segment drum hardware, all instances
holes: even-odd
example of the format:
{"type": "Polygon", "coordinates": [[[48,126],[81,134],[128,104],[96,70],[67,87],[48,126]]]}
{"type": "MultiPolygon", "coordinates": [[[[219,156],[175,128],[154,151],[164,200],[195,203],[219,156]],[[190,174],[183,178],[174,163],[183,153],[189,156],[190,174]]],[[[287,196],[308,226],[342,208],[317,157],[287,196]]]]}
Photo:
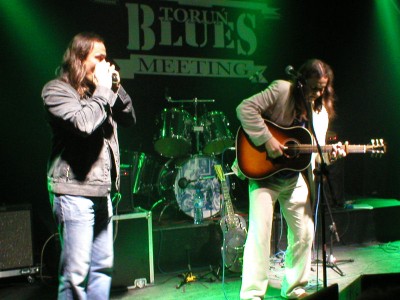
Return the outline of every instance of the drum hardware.
{"type": "Polygon", "coordinates": [[[160,199],[151,206],[150,210],[151,212],[159,205],[165,202],[166,200],[167,199],[163,198],[161,199],[160,199]]]}
{"type": "Polygon", "coordinates": [[[152,212],[158,205],[163,204],[164,204],[164,206],[161,211],[159,215],[158,222],[160,224],[161,224],[161,220],[164,213],[166,209],[172,205],[173,204],[170,200],[169,202],[164,196],[163,198],[158,200],[158,201],[153,204],[150,210],[152,212]]]}
{"type": "Polygon", "coordinates": [[[200,142],[200,132],[204,132],[204,126],[203,126],[197,122],[199,121],[198,114],[198,103],[214,103],[216,99],[200,99],[196,98],[188,100],[174,100],[170,97],[167,97],[167,101],[171,103],[193,103],[194,107],[194,119],[193,117],[194,123],[193,130],[195,134],[196,138],[196,153],[200,153],[201,155],[200,142]]]}
{"type": "Polygon", "coordinates": [[[167,97],[166,100],[171,103],[204,103],[211,103],[215,102],[215,99],[196,99],[198,98],[191,99],[185,100],[187,99],[181,100],[175,100],[170,97],[167,97]]]}

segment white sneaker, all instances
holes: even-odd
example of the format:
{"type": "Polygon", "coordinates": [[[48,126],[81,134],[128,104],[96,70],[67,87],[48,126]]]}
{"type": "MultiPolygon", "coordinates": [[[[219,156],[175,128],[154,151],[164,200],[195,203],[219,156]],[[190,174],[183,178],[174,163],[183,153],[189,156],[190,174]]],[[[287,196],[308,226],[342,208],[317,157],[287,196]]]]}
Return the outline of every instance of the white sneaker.
{"type": "Polygon", "coordinates": [[[300,287],[297,287],[294,289],[289,293],[285,295],[280,295],[283,297],[289,299],[301,299],[307,297],[309,295],[304,289],[300,287]]]}

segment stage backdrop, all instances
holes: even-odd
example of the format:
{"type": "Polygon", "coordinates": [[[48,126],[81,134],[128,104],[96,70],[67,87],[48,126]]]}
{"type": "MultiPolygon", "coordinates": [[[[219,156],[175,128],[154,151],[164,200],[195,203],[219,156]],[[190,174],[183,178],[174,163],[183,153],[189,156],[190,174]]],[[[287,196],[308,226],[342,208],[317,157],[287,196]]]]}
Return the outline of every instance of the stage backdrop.
{"type": "MultiPolygon", "coordinates": [[[[122,83],[133,99],[137,117],[137,126],[119,130],[121,148],[128,153],[142,153],[164,164],[170,160],[154,150],[154,143],[160,136],[162,116],[170,117],[173,111],[177,117],[189,116],[190,120],[207,120],[206,116],[213,113],[235,135],[239,125],[234,109],[245,98],[265,88],[273,79],[288,78],[284,71],[289,64],[296,69],[308,58],[321,58],[331,65],[335,73],[338,115],[330,129],[341,140],[356,144],[368,144],[371,138],[384,138],[388,145],[388,153],[380,159],[373,159],[366,155],[350,156],[343,165],[344,189],[346,197],[365,196],[400,198],[399,156],[395,153],[399,145],[396,121],[399,117],[397,69],[399,57],[392,55],[379,11],[378,1],[276,1],[166,0],[162,1],[120,0],[41,1],[21,0],[17,1],[2,1],[0,17],[2,62],[1,84],[2,88],[2,156],[1,204],[31,203],[33,207],[35,242],[39,247],[54,230],[46,189],[46,163],[50,147],[50,132],[44,119],[42,100],[40,96],[43,85],[52,78],[70,39],[77,33],[83,31],[94,31],[105,37],[108,56],[120,69],[122,83]]],[[[391,29],[398,30],[399,24],[396,1],[387,1],[392,22],[391,29]]],[[[238,202],[247,203],[246,187],[238,183],[234,192],[238,202]]],[[[204,149],[192,135],[190,154],[197,154],[204,149]]],[[[224,161],[228,164],[234,157],[233,151],[227,151],[224,161]]],[[[219,153],[216,159],[223,160],[219,153]]]]}

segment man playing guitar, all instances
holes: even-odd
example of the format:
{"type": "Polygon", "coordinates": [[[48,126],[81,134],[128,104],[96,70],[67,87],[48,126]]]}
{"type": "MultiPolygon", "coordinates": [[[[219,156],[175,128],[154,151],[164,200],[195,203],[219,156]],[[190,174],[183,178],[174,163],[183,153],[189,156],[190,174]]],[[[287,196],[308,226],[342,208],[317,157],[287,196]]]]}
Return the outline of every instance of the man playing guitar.
{"type": "MultiPolygon", "coordinates": [[[[249,224],[248,233],[244,249],[243,261],[242,282],[240,294],[240,299],[261,299],[265,297],[268,284],[268,277],[271,234],[274,206],[278,200],[288,226],[288,244],[285,261],[285,275],[282,283],[281,296],[288,299],[299,299],[307,295],[304,288],[308,282],[308,278],[311,267],[311,251],[314,234],[313,219],[308,186],[305,179],[299,170],[286,170],[267,176],[261,176],[257,178],[249,178],[249,224]]],[[[257,147],[264,148],[269,158],[274,159],[286,156],[287,147],[276,137],[265,119],[269,120],[283,127],[297,126],[314,127],[312,139],[317,139],[320,145],[324,145],[329,122],[335,114],[333,104],[334,100],[333,73],[329,65],[319,59],[312,59],[305,62],[299,70],[299,73],[288,70],[293,77],[291,81],[281,80],[273,81],[265,90],[242,101],[236,109],[238,118],[245,133],[251,142],[257,147]]],[[[331,146],[323,155],[325,163],[330,163],[347,154],[340,143],[331,146]]],[[[314,153],[311,160],[312,167],[322,159],[314,153]]],[[[240,163],[233,166],[239,176],[243,174],[240,163]]]]}

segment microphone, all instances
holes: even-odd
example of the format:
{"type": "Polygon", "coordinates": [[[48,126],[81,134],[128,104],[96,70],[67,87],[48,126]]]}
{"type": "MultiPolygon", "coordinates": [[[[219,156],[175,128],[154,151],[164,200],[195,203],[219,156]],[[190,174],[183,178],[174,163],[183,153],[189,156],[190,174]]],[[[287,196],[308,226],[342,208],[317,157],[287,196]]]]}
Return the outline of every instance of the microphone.
{"type": "Polygon", "coordinates": [[[302,77],[302,74],[301,74],[294,69],[293,66],[289,65],[285,68],[285,73],[288,75],[293,77],[297,79],[298,78],[302,77]]]}
{"type": "Polygon", "coordinates": [[[180,178],[178,181],[178,185],[181,189],[185,189],[189,184],[189,183],[194,181],[189,180],[184,177],[180,178]]]}
{"type": "Polygon", "coordinates": [[[118,77],[116,73],[112,73],[112,84],[115,85],[119,83],[118,81],[118,77]]]}

